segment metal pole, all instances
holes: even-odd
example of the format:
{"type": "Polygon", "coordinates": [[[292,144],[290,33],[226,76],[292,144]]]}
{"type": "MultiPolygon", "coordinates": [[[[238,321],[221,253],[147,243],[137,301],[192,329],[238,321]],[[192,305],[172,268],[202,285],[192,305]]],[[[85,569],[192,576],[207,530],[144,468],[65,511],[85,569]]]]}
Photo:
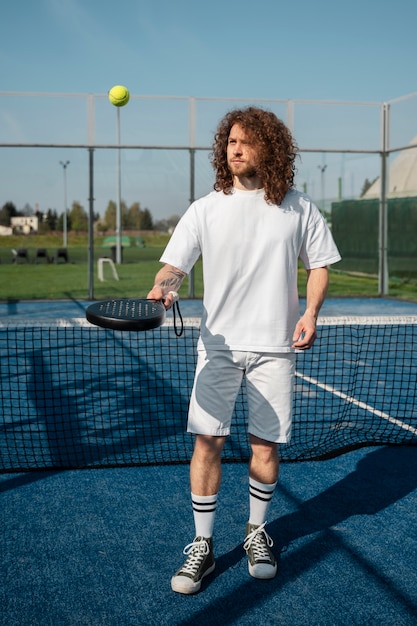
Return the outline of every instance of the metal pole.
{"type": "Polygon", "coordinates": [[[60,161],[61,166],[63,167],[64,179],[64,204],[63,227],[63,246],[66,250],[67,246],[67,184],[66,169],[70,162],[69,160],[64,162],[60,161]]]}
{"type": "Polygon", "coordinates": [[[88,229],[89,251],[89,299],[94,301],[94,149],[89,147],[89,218],[88,229]]]}
{"type": "Polygon", "coordinates": [[[117,143],[118,147],[117,152],[117,201],[116,224],[116,263],[120,265],[122,261],[121,246],[121,159],[120,136],[120,110],[121,109],[117,108],[117,143]]]}
{"type": "Polygon", "coordinates": [[[327,167],[327,165],[319,165],[318,168],[320,169],[321,175],[321,204],[322,204],[321,208],[324,213],[325,211],[325,171],[327,167]]]}
{"type": "MultiPolygon", "coordinates": [[[[195,197],[195,148],[190,148],[189,152],[190,154],[190,204],[194,203],[195,197]]],[[[195,273],[193,267],[189,274],[188,298],[195,298],[195,273]]]]}
{"type": "Polygon", "coordinates": [[[294,103],[292,100],[288,100],[287,105],[287,125],[291,132],[293,132],[294,128],[294,103]]]}
{"type": "MultiPolygon", "coordinates": [[[[194,97],[189,100],[189,143],[190,147],[189,151],[190,157],[190,196],[189,201],[191,205],[195,199],[195,155],[196,133],[196,101],[194,97]]],[[[192,268],[189,275],[188,288],[188,298],[195,298],[195,270],[192,268]]]]}
{"type": "Polygon", "coordinates": [[[389,278],[387,255],[388,210],[387,191],[388,187],[387,172],[387,165],[389,145],[389,138],[388,134],[389,128],[389,104],[384,103],[382,108],[381,149],[381,179],[379,213],[379,296],[388,295],[389,291],[389,278]]]}

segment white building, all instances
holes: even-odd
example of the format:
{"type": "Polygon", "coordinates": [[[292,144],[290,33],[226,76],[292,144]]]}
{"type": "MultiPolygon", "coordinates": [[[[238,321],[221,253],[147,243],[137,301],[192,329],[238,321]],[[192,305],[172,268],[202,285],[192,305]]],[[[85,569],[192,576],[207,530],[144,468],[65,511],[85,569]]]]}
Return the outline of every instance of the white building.
{"type": "Polygon", "coordinates": [[[11,217],[11,225],[12,229],[15,234],[29,234],[38,232],[38,216],[23,216],[19,217],[11,217]]]}
{"type": "MultiPolygon", "coordinates": [[[[389,168],[388,185],[388,198],[409,197],[417,197],[417,147],[401,150],[393,160],[389,168]]],[[[364,199],[368,199],[375,198],[380,196],[380,178],[378,178],[371,186],[363,196],[364,199]]],[[[411,145],[417,145],[417,136],[408,144],[411,145]]]]}

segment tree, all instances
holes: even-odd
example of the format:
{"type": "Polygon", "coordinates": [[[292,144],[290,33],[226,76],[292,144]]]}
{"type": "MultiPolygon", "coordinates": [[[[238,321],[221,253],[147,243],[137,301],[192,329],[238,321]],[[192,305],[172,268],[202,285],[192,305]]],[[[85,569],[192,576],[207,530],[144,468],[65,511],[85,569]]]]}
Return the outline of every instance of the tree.
{"type": "Polygon", "coordinates": [[[166,232],[171,232],[175,227],[179,221],[180,220],[180,216],[175,214],[167,218],[165,218],[156,222],[154,225],[154,229],[159,231],[166,232]]]}
{"type": "Polygon", "coordinates": [[[129,208],[127,215],[127,222],[125,228],[135,230],[153,230],[153,219],[151,214],[149,210],[140,208],[140,203],[136,202],[129,208]]]}
{"type": "Polygon", "coordinates": [[[83,206],[78,202],[73,202],[71,210],[69,214],[71,225],[71,229],[77,232],[84,231],[88,231],[88,217],[86,212],[83,206]]]}
{"type": "Polygon", "coordinates": [[[15,206],[12,202],[6,202],[0,210],[0,225],[9,227],[11,224],[11,218],[17,216],[18,214],[17,210],[15,206]]]}
{"type": "Polygon", "coordinates": [[[104,215],[104,222],[106,226],[106,228],[110,230],[114,230],[116,226],[116,213],[117,209],[116,204],[114,201],[109,201],[109,202],[104,215]]]}
{"type": "Polygon", "coordinates": [[[134,230],[140,230],[143,216],[143,213],[138,202],[136,202],[128,209],[128,223],[126,228],[134,230]]]}
{"type": "Polygon", "coordinates": [[[41,224],[44,220],[44,213],[38,210],[35,213],[35,215],[38,219],[38,224],[41,224]]]}
{"type": "MultiPolygon", "coordinates": [[[[65,231],[64,230],[64,212],[59,215],[57,226],[57,230],[61,232],[65,231]]],[[[67,231],[69,231],[72,229],[71,218],[70,214],[67,210],[67,231]]]]}
{"type": "Polygon", "coordinates": [[[179,215],[175,214],[166,219],[169,228],[175,228],[175,227],[181,219],[179,215]]]}
{"type": "MultiPolygon", "coordinates": [[[[116,229],[117,206],[115,202],[111,200],[108,204],[104,217],[104,221],[107,229],[112,230],[116,229]]],[[[128,211],[125,202],[121,200],[121,227],[124,229],[128,228],[128,211]]]]}
{"type": "Polygon", "coordinates": [[[140,230],[153,230],[154,226],[153,225],[153,219],[151,214],[149,210],[148,209],[144,209],[142,213],[142,218],[140,230]]]}
{"type": "Polygon", "coordinates": [[[20,212],[22,216],[32,216],[35,212],[32,206],[28,203],[26,203],[23,208],[21,212],[20,212]]]}
{"type": "Polygon", "coordinates": [[[46,222],[48,225],[50,231],[54,231],[57,230],[58,222],[58,218],[57,211],[55,210],[48,209],[46,217],[46,222]]]}

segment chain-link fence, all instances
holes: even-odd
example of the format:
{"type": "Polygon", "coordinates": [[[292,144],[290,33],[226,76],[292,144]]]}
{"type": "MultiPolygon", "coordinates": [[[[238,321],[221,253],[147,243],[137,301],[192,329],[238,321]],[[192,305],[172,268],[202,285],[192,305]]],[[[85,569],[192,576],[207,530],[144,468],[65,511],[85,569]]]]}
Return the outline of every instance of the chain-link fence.
{"type": "Polygon", "coordinates": [[[365,193],[378,201],[377,262],[381,293],[387,293],[389,270],[387,261],[388,231],[388,198],[393,197],[417,197],[417,143],[415,123],[417,116],[417,92],[388,102],[348,102],[182,97],[157,97],[131,94],[129,104],[121,109],[113,107],[105,94],[65,94],[0,92],[0,164],[2,175],[0,207],[10,200],[19,210],[30,207],[44,212],[51,209],[61,213],[75,201],[84,205],[90,216],[99,213],[103,215],[110,200],[130,205],[136,202],[149,210],[155,220],[182,214],[192,200],[211,190],[214,178],[209,156],[214,132],[221,117],[231,108],[255,105],[272,110],[291,128],[300,149],[296,185],[307,192],[325,213],[330,215],[334,202],[357,200],[365,193]],[[407,169],[408,177],[397,178],[395,165],[401,157],[403,161],[402,172],[407,169]]]}

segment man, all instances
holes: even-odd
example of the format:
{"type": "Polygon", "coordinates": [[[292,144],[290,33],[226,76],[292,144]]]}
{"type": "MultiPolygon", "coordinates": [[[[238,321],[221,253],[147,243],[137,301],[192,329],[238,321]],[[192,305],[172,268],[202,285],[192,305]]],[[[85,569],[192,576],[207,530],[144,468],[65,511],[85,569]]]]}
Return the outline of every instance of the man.
{"type": "Polygon", "coordinates": [[[191,495],[195,526],[195,540],[183,549],[187,559],[171,580],[172,590],[189,595],[200,590],[202,579],[215,568],[212,538],[215,513],[221,478],[221,455],[242,377],[246,376],[249,416],[248,430],[251,448],[249,468],[249,517],[244,544],[248,557],[249,573],[256,578],[267,579],[275,577],[278,565],[271,549],[273,543],[265,529],[267,513],[278,480],[279,466],[278,444],[287,442],[290,438],[292,397],[296,351],[310,349],[316,337],[316,321],[328,287],[328,265],[340,261],[340,255],[322,216],[310,199],[293,188],[297,149],[289,130],[273,113],[254,107],[229,112],[220,123],[214,140],[212,161],[216,174],[215,190],[192,204],[178,224],[161,258],[164,265],[155,277],[155,285],[147,297],[165,300],[165,307],[173,306],[170,291],[177,291],[199,256],[203,258],[204,308],[198,345],[198,358],[188,417],[188,431],[195,434],[194,450],[190,466],[191,495]],[[299,320],[297,284],[298,258],[302,261],[307,271],[306,309],[299,320]]]}

